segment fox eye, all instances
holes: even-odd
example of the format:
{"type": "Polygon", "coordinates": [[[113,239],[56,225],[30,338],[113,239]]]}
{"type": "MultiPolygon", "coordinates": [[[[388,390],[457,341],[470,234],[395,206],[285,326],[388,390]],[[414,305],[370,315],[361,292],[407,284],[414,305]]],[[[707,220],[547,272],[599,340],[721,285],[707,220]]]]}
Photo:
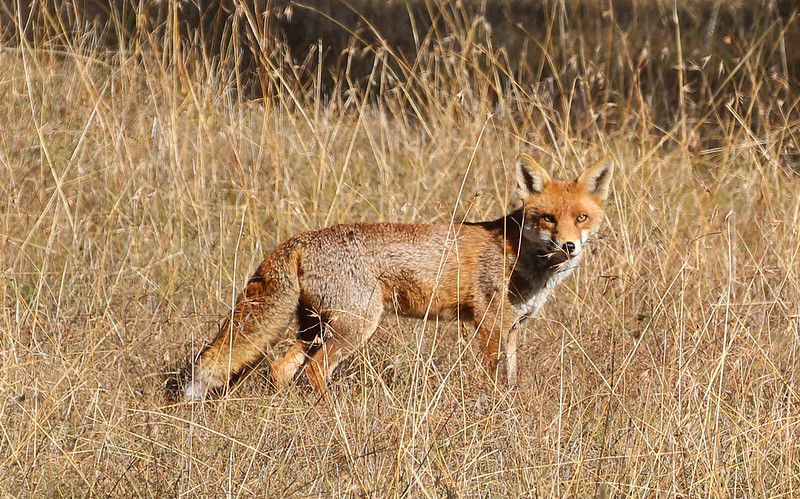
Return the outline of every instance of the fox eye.
{"type": "Polygon", "coordinates": [[[580,214],[577,218],[577,222],[583,222],[588,218],[586,214],[580,214]]]}
{"type": "Polygon", "coordinates": [[[541,216],[542,220],[543,220],[548,223],[555,224],[556,222],[555,216],[548,214],[541,216]]]}

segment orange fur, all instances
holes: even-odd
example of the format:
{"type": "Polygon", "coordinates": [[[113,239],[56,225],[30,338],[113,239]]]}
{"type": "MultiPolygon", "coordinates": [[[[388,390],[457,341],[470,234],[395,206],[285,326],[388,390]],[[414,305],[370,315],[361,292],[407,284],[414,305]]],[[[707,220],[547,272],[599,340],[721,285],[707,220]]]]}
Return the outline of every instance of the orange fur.
{"type": "Polygon", "coordinates": [[[391,224],[361,224],[339,225],[297,235],[280,245],[260,264],[213,342],[199,354],[184,392],[188,399],[203,398],[208,390],[225,387],[232,376],[262,357],[264,350],[281,339],[289,321],[295,316],[300,326],[294,346],[270,367],[276,387],[286,386],[304,363],[314,390],[324,394],[330,374],[343,359],[364,345],[376,329],[385,310],[391,309],[410,317],[458,315],[475,323],[486,369],[494,377],[502,347],[508,384],[516,380],[516,340],[518,328],[541,308],[554,286],[574,269],[588,240],[605,218],[601,205],[608,191],[612,168],[606,160],[591,167],[575,182],[552,180],[532,158],[523,155],[517,166],[519,189],[524,206],[495,221],[451,225],[391,224]]]}

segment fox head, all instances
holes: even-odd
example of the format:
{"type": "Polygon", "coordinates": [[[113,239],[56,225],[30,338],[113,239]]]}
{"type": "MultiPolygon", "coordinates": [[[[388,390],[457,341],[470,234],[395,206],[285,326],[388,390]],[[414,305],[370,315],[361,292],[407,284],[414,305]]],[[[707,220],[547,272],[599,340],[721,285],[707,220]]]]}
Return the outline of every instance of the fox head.
{"type": "Polygon", "coordinates": [[[607,158],[600,160],[586,170],[574,181],[568,181],[551,179],[545,169],[529,156],[524,154],[519,157],[516,168],[517,174],[518,191],[523,200],[523,221],[522,234],[525,241],[531,244],[538,254],[550,256],[556,260],[562,261],[579,256],[588,241],[600,227],[604,219],[602,204],[608,195],[613,168],[612,162],[607,158]]]}

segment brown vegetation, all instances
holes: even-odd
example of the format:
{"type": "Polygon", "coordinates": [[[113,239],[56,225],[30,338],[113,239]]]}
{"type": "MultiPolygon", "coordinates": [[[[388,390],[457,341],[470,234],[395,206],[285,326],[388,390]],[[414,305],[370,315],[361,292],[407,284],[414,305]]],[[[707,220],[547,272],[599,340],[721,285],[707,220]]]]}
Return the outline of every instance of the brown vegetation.
{"type": "MultiPolygon", "coordinates": [[[[0,308],[0,489],[11,494],[160,496],[169,494],[294,495],[626,495],[751,496],[796,495],[800,486],[800,190],[797,60],[799,19],[772,3],[712,21],[718,3],[648,2],[653,29],[642,24],[641,1],[584,18],[595,2],[544,2],[544,29],[527,29],[518,48],[504,48],[481,13],[453,3],[434,11],[441,30],[418,31],[413,58],[393,50],[378,30],[345,52],[324,67],[315,56],[326,44],[300,55],[263,31],[255,11],[239,7],[239,30],[226,35],[259,48],[252,66],[261,98],[251,100],[241,44],[229,42],[215,55],[179,40],[179,11],[166,8],[164,33],[111,50],[105,41],[116,25],[71,24],[47,12],[29,20],[7,4],[5,42],[0,53],[0,201],[0,308]],[[280,241],[297,232],[345,221],[427,222],[495,217],[513,203],[513,159],[519,150],[533,153],[559,176],[573,175],[603,153],[614,157],[617,169],[607,211],[610,220],[578,269],[521,336],[520,386],[511,392],[491,384],[477,366],[472,330],[456,324],[385,318],[374,342],[339,371],[329,402],[319,402],[305,389],[273,394],[256,369],[226,397],[195,405],[173,403],[164,384],[215,328],[259,260],[280,241]],[[350,55],[369,59],[367,76],[347,75],[350,55]],[[540,54],[517,63],[525,49],[540,54]]],[[[319,15],[294,4],[293,16],[319,15]]]]}

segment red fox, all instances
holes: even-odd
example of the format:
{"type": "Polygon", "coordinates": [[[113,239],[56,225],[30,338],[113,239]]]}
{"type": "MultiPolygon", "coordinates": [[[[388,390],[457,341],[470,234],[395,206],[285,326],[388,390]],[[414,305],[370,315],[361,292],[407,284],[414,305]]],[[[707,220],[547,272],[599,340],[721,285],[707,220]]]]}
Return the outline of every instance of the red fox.
{"type": "Polygon", "coordinates": [[[225,388],[233,376],[262,359],[265,349],[282,340],[293,317],[299,322],[294,346],[270,366],[272,381],[278,389],[291,383],[297,371],[304,366],[313,390],[324,395],[330,375],[341,361],[365,344],[373,334],[387,309],[412,317],[440,316],[444,318],[459,316],[474,322],[484,364],[490,375],[496,376],[499,353],[502,348],[507,383],[514,386],[517,376],[517,339],[519,330],[531,316],[537,314],[556,285],[575,270],[587,243],[605,219],[602,204],[609,192],[613,163],[606,158],[591,166],[575,181],[554,180],[531,156],[521,155],[516,166],[516,177],[523,206],[496,220],[476,223],[422,225],[418,224],[366,223],[335,226],[299,234],[278,245],[258,267],[213,341],[198,354],[183,390],[186,400],[203,399],[208,392],[225,388]]]}

